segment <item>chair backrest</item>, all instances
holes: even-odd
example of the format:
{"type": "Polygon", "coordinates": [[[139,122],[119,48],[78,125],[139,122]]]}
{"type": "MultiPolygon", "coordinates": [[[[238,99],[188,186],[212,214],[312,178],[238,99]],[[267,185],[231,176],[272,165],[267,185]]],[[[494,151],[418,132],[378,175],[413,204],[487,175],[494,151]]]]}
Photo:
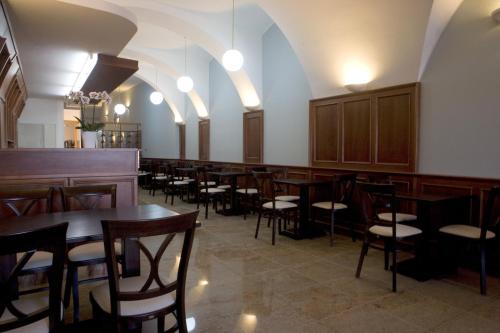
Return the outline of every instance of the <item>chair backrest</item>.
{"type": "Polygon", "coordinates": [[[159,219],[132,221],[102,221],[103,233],[110,291],[111,313],[115,318],[120,315],[120,301],[127,301],[144,300],[176,292],[176,302],[184,302],[185,285],[189,259],[195,232],[195,228],[198,211],[195,212],[159,219]],[[134,291],[119,291],[119,276],[118,263],[114,244],[116,240],[126,240],[124,239],[134,240],[149,262],[150,268],[149,274],[143,286],[134,291]],[[184,232],[184,237],[177,274],[176,280],[166,284],[160,276],[159,267],[163,254],[175,236],[184,232]],[[158,236],[163,234],[165,237],[155,255],[153,255],[141,241],[142,237],[158,236]]]}
{"type": "Polygon", "coordinates": [[[61,188],[61,190],[63,201],[63,207],[64,211],[79,210],[89,210],[106,207],[111,208],[116,208],[116,192],[117,184],[110,184],[108,185],[90,185],[66,187],[61,188]],[[110,202],[108,206],[104,204],[107,196],[109,196],[110,202]]]}
{"type": "Polygon", "coordinates": [[[387,174],[369,174],[368,177],[368,182],[371,183],[387,184],[391,184],[392,182],[391,176],[387,174]]]}
{"type": "Polygon", "coordinates": [[[350,203],[353,195],[357,177],[357,174],[353,173],[348,174],[335,175],[333,180],[332,197],[332,202],[350,203]]]}
{"type": "Polygon", "coordinates": [[[31,231],[10,235],[0,236],[0,256],[11,257],[15,258],[17,253],[24,253],[21,259],[8,271],[4,264],[3,271],[3,275],[0,279],[0,317],[4,317],[5,320],[0,321],[0,332],[8,331],[31,324],[44,318],[49,317],[49,322],[50,332],[53,332],[61,323],[61,294],[66,247],[66,234],[68,223],[62,223],[55,226],[43,228],[31,231]],[[30,310],[22,307],[20,302],[15,301],[19,299],[17,293],[17,284],[19,275],[26,264],[36,251],[44,251],[52,253],[52,262],[48,271],[49,295],[49,306],[40,309],[30,310]]]}
{"type": "Polygon", "coordinates": [[[275,185],[273,181],[273,172],[256,172],[252,172],[256,185],[257,185],[258,197],[261,203],[265,201],[273,201],[273,209],[274,207],[275,200],[276,194],[276,189],[275,185]]]}
{"type": "Polygon", "coordinates": [[[42,189],[0,189],[0,217],[8,217],[13,215],[17,216],[21,216],[44,213],[50,213],[52,209],[53,188],[44,188],[42,189]]]}
{"type": "Polygon", "coordinates": [[[395,235],[396,220],[395,199],[395,188],[393,184],[364,183],[358,182],[361,192],[361,202],[363,217],[368,229],[372,224],[385,224],[393,227],[393,234],[395,235]],[[383,197],[385,202],[389,201],[392,215],[392,222],[386,222],[378,220],[377,215],[378,209],[383,208],[378,206],[380,197],[383,197]]]}
{"type": "Polygon", "coordinates": [[[500,186],[496,186],[490,189],[482,220],[480,238],[483,242],[486,238],[486,234],[489,228],[493,228],[500,224],[500,186]]]}
{"type": "Polygon", "coordinates": [[[196,181],[199,187],[206,189],[208,189],[208,182],[207,167],[205,166],[199,166],[195,168],[196,172],[195,174],[196,176],[196,181]]]}

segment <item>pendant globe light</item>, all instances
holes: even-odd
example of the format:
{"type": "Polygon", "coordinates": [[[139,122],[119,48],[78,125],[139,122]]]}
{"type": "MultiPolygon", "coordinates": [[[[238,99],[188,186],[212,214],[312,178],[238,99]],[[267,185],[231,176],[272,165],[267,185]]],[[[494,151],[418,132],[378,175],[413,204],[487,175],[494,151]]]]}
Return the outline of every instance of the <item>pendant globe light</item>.
{"type": "Polygon", "coordinates": [[[155,88],[156,90],[150,94],[150,100],[152,104],[157,105],[161,104],[163,100],[163,96],[158,90],[158,71],[156,68],[156,77],[155,88]]]}
{"type": "Polygon", "coordinates": [[[115,114],[119,116],[124,114],[127,110],[126,106],[122,103],[121,102],[121,87],[120,85],[118,93],[119,95],[119,103],[114,106],[114,110],[115,114]]]}
{"type": "Polygon", "coordinates": [[[178,78],[177,83],[177,88],[182,92],[186,93],[190,92],[193,88],[194,87],[194,83],[192,79],[187,74],[187,41],[185,38],[185,58],[184,75],[178,78]]]}
{"type": "Polygon", "coordinates": [[[243,67],[244,60],[243,56],[240,51],[234,48],[235,21],[235,0],[233,0],[232,15],[232,40],[231,49],[226,51],[223,56],[222,60],[224,68],[228,71],[234,72],[239,70],[243,67]]]}

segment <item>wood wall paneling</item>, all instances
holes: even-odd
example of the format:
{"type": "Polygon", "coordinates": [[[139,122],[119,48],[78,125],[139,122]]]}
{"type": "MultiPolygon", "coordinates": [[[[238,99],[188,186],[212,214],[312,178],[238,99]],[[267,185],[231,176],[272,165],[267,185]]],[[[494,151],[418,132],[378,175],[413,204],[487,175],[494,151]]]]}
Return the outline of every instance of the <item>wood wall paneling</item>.
{"type": "Polygon", "coordinates": [[[184,124],[180,124],[178,125],[179,133],[179,158],[181,159],[185,159],[186,157],[186,125],[184,124]]]}
{"type": "Polygon", "coordinates": [[[207,161],[210,160],[210,120],[206,119],[207,120],[200,120],[199,123],[199,160],[207,161]]]}
{"type": "Polygon", "coordinates": [[[263,145],[264,141],[263,134],[264,131],[263,124],[264,119],[262,110],[246,112],[243,115],[243,131],[244,135],[243,140],[243,161],[246,163],[263,163],[263,145]]]}
{"type": "Polygon", "coordinates": [[[416,168],[418,133],[419,83],[414,83],[364,92],[338,96],[310,101],[310,166],[317,167],[344,168],[346,169],[401,172],[414,172],[416,168]]]}

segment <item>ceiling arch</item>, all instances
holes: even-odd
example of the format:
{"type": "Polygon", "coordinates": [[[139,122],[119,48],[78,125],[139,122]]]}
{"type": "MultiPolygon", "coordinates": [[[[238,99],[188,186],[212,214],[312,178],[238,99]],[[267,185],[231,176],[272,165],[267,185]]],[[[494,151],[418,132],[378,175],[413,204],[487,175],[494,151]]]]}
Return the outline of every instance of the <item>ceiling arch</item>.
{"type": "MultiPolygon", "coordinates": [[[[145,62],[150,64],[154,66],[159,70],[166,75],[170,77],[174,80],[176,80],[181,76],[174,68],[170,66],[166,63],[146,53],[139,50],[127,47],[122,53],[123,56],[133,58],[139,60],[139,62],[145,62]]],[[[206,106],[198,92],[194,89],[187,93],[200,118],[205,118],[209,116],[206,106]]],[[[154,83],[154,77],[150,77],[149,80],[154,83]]]]}

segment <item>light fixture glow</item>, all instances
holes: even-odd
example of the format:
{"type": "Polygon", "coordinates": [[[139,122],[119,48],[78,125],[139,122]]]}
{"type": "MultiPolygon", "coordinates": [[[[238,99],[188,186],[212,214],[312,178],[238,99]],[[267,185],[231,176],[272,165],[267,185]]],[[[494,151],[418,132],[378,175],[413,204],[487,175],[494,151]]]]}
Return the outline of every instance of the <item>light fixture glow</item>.
{"type": "Polygon", "coordinates": [[[225,69],[232,72],[240,70],[242,68],[244,61],[243,54],[242,56],[241,52],[235,49],[230,49],[224,53],[222,60],[223,61],[223,65],[225,69]]]}
{"type": "Polygon", "coordinates": [[[193,88],[194,84],[193,80],[188,76],[181,76],[177,81],[177,88],[182,92],[186,93],[190,92],[193,88]]]}
{"type": "Polygon", "coordinates": [[[204,286],[208,285],[208,281],[206,280],[200,280],[199,283],[200,286],[204,286]]]}
{"type": "Polygon", "coordinates": [[[494,10],[491,14],[492,18],[498,23],[500,23],[500,8],[498,8],[494,10]]]}
{"type": "Polygon", "coordinates": [[[224,54],[222,58],[222,62],[225,69],[232,72],[240,70],[242,67],[244,62],[244,58],[240,51],[236,50],[234,46],[235,24],[235,0],[233,0],[232,15],[232,22],[231,49],[227,50],[224,54]]]}
{"type": "Polygon", "coordinates": [[[125,105],[121,103],[114,105],[114,110],[115,114],[119,115],[123,115],[126,111],[127,109],[125,105]]]}
{"type": "Polygon", "coordinates": [[[354,85],[367,84],[373,79],[373,75],[370,69],[366,66],[362,64],[353,62],[348,64],[344,67],[344,85],[354,85]]]}
{"type": "Polygon", "coordinates": [[[72,88],[72,91],[80,91],[97,63],[98,57],[97,53],[91,53],[93,54],[89,54],[72,88]]]}
{"type": "Polygon", "coordinates": [[[159,91],[155,91],[150,94],[150,100],[152,104],[157,105],[161,104],[163,100],[163,96],[159,91]]]}

